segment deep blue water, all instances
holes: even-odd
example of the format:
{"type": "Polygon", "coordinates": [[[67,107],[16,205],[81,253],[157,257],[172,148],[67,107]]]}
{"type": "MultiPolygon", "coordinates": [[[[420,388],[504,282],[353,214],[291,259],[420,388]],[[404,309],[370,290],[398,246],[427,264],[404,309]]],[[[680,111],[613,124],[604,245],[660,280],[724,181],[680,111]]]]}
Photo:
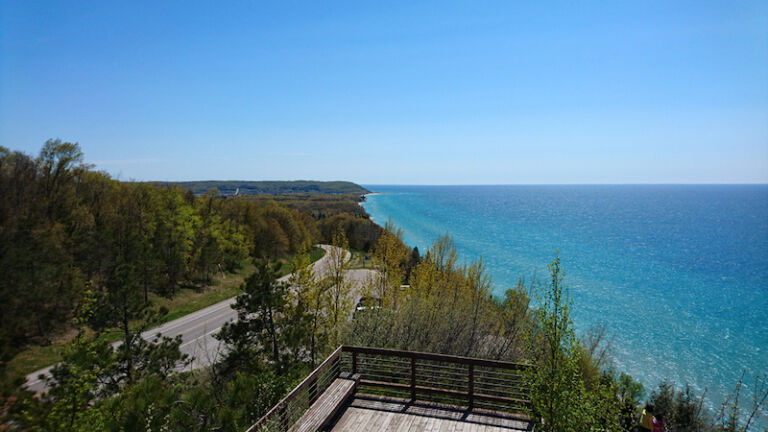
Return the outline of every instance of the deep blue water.
{"type": "Polygon", "coordinates": [[[768,185],[584,185],[568,186],[366,186],[371,190],[384,194],[369,195],[363,207],[382,225],[389,217],[404,233],[405,241],[423,251],[439,236],[449,231],[462,255],[472,260],[482,255],[499,295],[521,277],[546,276],[546,265],[558,250],[567,273],[566,278],[574,302],[573,315],[578,332],[598,323],[606,324],[613,339],[613,354],[617,368],[628,372],[651,388],[666,376],[678,384],[688,382],[700,393],[708,386],[708,398],[716,405],[733,389],[744,367],[748,376],[768,371],[768,185]]]}

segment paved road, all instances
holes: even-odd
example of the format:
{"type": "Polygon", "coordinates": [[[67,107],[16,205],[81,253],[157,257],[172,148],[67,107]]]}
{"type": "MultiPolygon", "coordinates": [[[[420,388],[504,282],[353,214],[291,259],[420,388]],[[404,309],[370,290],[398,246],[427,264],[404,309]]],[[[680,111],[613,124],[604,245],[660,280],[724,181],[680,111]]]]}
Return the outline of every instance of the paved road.
{"type": "MultiPolygon", "coordinates": [[[[156,328],[143,333],[142,337],[149,340],[159,333],[164,336],[175,337],[181,334],[182,340],[180,350],[184,353],[189,355],[192,361],[188,369],[194,369],[210,365],[215,362],[222,353],[223,345],[213,336],[219,331],[223,324],[236,318],[237,314],[230,306],[236,301],[231,298],[164,324],[156,328]]],[[[53,365],[27,375],[27,389],[40,393],[46,389],[45,382],[38,377],[42,375],[48,375],[53,365]]],[[[347,271],[346,278],[352,282],[357,289],[363,281],[375,274],[374,270],[357,269],[347,271]]],[[[318,245],[326,250],[326,254],[319,260],[312,265],[316,275],[323,275],[327,270],[329,263],[329,252],[333,246],[325,245],[318,245]]],[[[290,276],[284,276],[279,280],[286,281],[290,276]]],[[[115,347],[121,343],[115,342],[115,347]]]]}

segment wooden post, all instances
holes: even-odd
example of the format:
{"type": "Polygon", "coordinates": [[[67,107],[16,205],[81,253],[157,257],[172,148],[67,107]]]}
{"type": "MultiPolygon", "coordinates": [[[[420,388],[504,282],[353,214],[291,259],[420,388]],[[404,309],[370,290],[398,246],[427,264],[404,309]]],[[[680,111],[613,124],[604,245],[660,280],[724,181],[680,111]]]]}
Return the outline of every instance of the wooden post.
{"type": "Polygon", "coordinates": [[[411,402],[415,402],[416,398],[416,361],[415,357],[411,357],[411,377],[410,384],[411,398],[411,402]]]}
{"type": "Polygon", "coordinates": [[[352,354],[352,373],[353,375],[357,373],[357,355],[358,353],[353,351],[352,354]]]}
{"type": "Polygon", "coordinates": [[[474,400],[474,364],[469,364],[468,373],[468,390],[469,404],[468,406],[470,410],[473,408],[474,400]]]}

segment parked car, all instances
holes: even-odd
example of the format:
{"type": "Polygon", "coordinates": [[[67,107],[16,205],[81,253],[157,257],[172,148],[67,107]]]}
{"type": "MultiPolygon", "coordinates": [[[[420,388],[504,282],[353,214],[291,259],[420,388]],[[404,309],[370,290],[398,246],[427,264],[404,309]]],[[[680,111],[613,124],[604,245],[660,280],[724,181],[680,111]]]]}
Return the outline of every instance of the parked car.
{"type": "Polygon", "coordinates": [[[368,296],[362,296],[357,303],[354,313],[353,317],[362,312],[368,310],[377,310],[381,308],[381,299],[376,297],[368,296]]]}

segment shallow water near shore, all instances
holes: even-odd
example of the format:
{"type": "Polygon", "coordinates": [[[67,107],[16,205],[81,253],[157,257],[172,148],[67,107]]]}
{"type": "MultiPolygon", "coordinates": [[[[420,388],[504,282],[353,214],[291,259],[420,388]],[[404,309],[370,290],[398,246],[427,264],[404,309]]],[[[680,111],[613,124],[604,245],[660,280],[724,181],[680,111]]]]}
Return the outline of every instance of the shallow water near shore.
{"type": "Polygon", "coordinates": [[[577,186],[365,186],[378,194],[368,196],[363,206],[381,226],[389,219],[403,231],[405,242],[424,251],[438,236],[450,232],[462,257],[472,260],[482,256],[492,277],[497,295],[514,286],[520,277],[546,276],[546,266],[558,249],[574,303],[573,317],[579,333],[599,323],[606,324],[613,341],[616,368],[630,373],[651,391],[664,376],[679,384],[687,382],[700,394],[706,386],[710,407],[718,405],[733,388],[745,368],[749,384],[754,374],[768,372],[768,185],[585,185],[577,186]]]}

